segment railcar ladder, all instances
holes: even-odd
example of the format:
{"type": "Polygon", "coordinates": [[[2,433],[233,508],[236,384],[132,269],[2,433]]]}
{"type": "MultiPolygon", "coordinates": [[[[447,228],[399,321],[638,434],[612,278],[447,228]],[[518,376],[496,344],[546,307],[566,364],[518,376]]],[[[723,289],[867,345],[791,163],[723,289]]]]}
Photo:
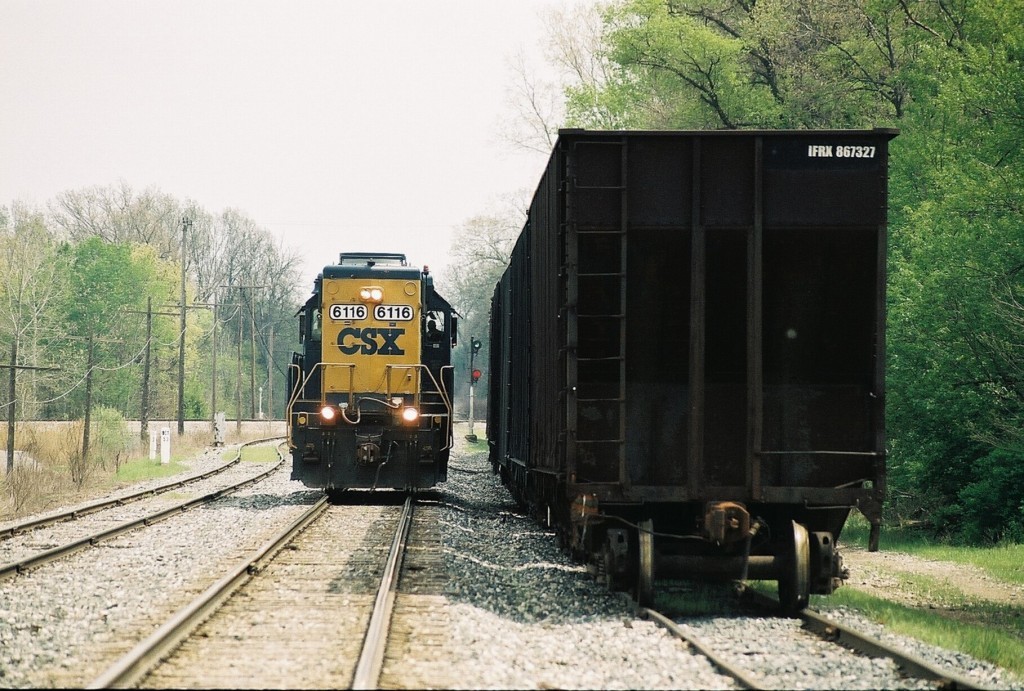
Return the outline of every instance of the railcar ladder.
{"type": "Polygon", "coordinates": [[[625,138],[575,142],[567,156],[566,251],[566,347],[565,354],[567,430],[567,462],[570,482],[626,485],[628,481],[625,453],[626,414],[627,240],[627,143],[625,138]],[[609,214],[587,212],[583,207],[609,210],[609,214]]]}

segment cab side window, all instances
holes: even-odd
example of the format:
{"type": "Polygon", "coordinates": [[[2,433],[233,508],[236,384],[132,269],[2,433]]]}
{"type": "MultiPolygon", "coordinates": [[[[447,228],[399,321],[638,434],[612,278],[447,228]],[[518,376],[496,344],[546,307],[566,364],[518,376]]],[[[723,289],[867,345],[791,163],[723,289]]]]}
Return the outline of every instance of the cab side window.
{"type": "Polygon", "coordinates": [[[444,320],[445,316],[443,312],[435,310],[427,313],[426,320],[426,335],[429,340],[441,340],[445,332],[445,325],[444,320]]]}
{"type": "Polygon", "coordinates": [[[320,308],[316,308],[311,315],[311,334],[310,336],[311,340],[318,341],[322,340],[322,312],[320,308]]]}

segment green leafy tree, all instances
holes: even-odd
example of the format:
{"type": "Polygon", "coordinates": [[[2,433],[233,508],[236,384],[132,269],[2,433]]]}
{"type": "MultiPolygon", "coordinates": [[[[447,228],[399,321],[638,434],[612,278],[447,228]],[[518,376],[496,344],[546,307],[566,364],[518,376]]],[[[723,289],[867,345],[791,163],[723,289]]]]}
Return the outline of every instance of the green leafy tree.
{"type": "Polygon", "coordinates": [[[1020,241],[1024,206],[1024,64],[1024,9],[1017,2],[960,5],[960,14],[942,13],[929,3],[915,4],[907,14],[913,28],[929,39],[921,62],[908,79],[917,102],[909,108],[893,175],[897,225],[891,256],[890,349],[890,428],[894,438],[893,458],[901,486],[940,531],[974,538],[1002,534],[978,519],[997,500],[1018,508],[1024,499],[1024,487],[990,478],[1009,477],[1024,445],[1024,373],[1021,348],[1024,247],[1020,241]],[[985,488],[993,490],[998,483],[1001,491],[985,500],[985,488]]]}
{"type": "Polygon", "coordinates": [[[568,119],[571,125],[598,128],[607,126],[706,129],[875,126],[903,117],[909,93],[903,70],[918,59],[922,41],[920,32],[910,31],[903,3],[864,1],[838,4],[830,0],[709,0],[703,3],[684,0],[626,0],[606,6],[603,48],[594,51],[607,65],[601,80],[581,80],[567,89],[568,119]]]}
{"type": "Polygon", "coordinates": [[[1013,518],[1001,516],[1006,532],[980,522],[986,492],[998,490],[999,501],[1018,508],[1024,501],[1024,486],[1015,483],[1012,468],[1024,448],[1024,350],[1024,243],[1020,243],[1024,200],[1024,6],[1014,0],[985,3],[890,0],[809,0],[619,0],[604,7],[601,41],[589,54],[602,68],[566,88],[567,118],[571,126],[665,128],[834,128],[896,126],[903,132],[891,146],[888,377],[891,509],[895,517],[926,520],[943,533],[995,537],[1012,531],[1013,518]]]}
{"type": "Polygon", "coordinates": [[[161,284],[153,252],[137,251],[127,244],[111,244],[94,235],[74,246],[68,245],[61,249],[61,260],[66,269],[66,290],[60,297],[60,331],[51,336],[51,343],[62,349],[66,375],[60,386],[75,387],[52,404],[51,410],[62,417],[76,417],[82,414],[85,393],[83,385],[74,386],[75,378],[67,375],[78,373],[79,384],[88,371],[90,344],[92,340],[92,374],[97,384],[94,388],[94,405],[106,405],[125,411],[129,401],[137,401],[139,356],[145,344],[138,334],[145,334],[143,313],[146,308],[146,297],[156,292],[159,300],[167,296],[159,291],[161,284]]]}

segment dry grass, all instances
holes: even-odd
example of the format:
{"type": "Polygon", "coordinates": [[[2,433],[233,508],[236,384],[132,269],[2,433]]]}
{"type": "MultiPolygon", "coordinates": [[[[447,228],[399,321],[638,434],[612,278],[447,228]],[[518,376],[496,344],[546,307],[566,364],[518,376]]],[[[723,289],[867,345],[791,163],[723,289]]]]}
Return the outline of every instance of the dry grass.
{"type": "MultiPolygon", "coordinates": [[[[92,449],[87,463],[81,456],[82,422],[65,423],[19,423],[16,430],[16,460],[14,472],[8,475],[6,471],[6,456],[0,464],[0,521],[6,521],[84,501],[156,475],[146,472],[151,447],[136,435],[131,435],[121,449],[92,449]],[[129,464],[133,468],[131,473],[123,472],[129,464]]],[[[193,457],[211,445],[212,435],[201,425],[179,437],[171,426],[171,462],[193,457]]],[[[280,428],[268,423],[247,423],[239,433],[234,423],[229,423],[225,431],[225,443],[229,445],[255,439],[272,437],[281,433],[280,428]]],[[[6,428],[0,431],[0,449],[6,448],[6,428]]]]}

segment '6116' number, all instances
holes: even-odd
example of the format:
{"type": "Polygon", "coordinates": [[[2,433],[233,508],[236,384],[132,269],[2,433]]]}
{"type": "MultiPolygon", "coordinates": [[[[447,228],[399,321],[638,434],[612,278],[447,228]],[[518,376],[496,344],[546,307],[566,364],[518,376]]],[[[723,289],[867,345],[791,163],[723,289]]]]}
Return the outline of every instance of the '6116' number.
{"type": "Polygon", "coordinates": [[[409,305],[390,305],[383,304],[374,306],[374,319],[381,321],[412,321],[414,314],[413,308],[409,305]]]}
{"type": "Polygon", "coordinates": [[[367,318],[367,307],[362,304],[332,304],[329,308],[329,318],[333,321],[363,320],[367,318]]]}

